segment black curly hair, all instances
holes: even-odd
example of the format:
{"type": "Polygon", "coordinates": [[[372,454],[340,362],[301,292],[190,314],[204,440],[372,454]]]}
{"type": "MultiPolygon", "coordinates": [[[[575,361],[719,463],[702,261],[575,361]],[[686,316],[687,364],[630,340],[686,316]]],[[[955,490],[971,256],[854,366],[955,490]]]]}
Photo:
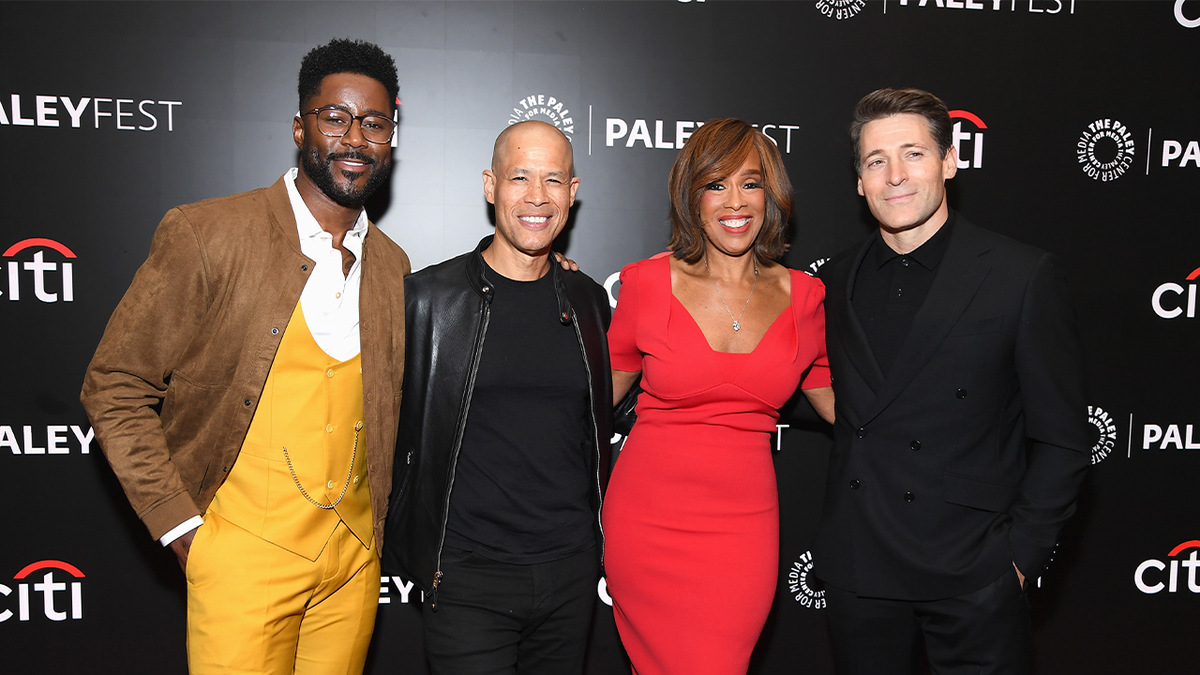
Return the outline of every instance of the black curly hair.
{"type": "Polygon", "coordinates": [[[357,73],[374,79],[384,85],[394,112],[399,88],[397,70],[394,59],[375,44],[361,40],[334,38],[327,44],[313,48],[303,57],[298,80],[298,96],[301,111],[305,108],[305,102],[320,92],[321,83],[326,76],[339,73],[357,73]]]}

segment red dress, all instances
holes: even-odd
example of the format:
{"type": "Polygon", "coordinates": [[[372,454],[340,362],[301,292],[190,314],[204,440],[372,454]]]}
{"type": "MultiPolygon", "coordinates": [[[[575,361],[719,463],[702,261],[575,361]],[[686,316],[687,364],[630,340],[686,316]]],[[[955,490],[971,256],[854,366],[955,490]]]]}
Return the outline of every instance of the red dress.
{"type": "Polygon", "coordinates": [[[603,509],[607,581],[621,638],[637,675],[727,675],[746,672],[751,654],[772,605],[778,573],[778,497],[771,450],[779,408],[795,393],[798,384],[812,389],[830,385],[824,338],[823,283],[803,273],[791,271],[791,306],[780,314],[751,354],[714,352],[686,308],[673,296],[667,253],[628,266],[622,271],[619,301],[608,334],[613,369],[643,372],[637,421],[622,450],[609,483],[603,509]]]}

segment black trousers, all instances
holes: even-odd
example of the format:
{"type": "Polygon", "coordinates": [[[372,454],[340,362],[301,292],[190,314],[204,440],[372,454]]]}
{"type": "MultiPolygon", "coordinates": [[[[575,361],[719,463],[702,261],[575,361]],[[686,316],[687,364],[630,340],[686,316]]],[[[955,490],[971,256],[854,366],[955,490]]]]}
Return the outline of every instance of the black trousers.
{"type": "Polygon", "coordinates": [[[853,593],[826,584],[826,600],[836,668],[839,675],[911,675],[916,668],[917,640],[923,635],[930,669],[936,675],[1027,675],[1030,671],[1030,619],[1028,599],[1013,569],[987,586],[967,595],[932,601],[906,601],[859,597],[853,593]]]}
{"type": "Polygon", "coordinates": [[[529,565],[510,564],[493,561],[474,553],[444,551],[442,562],[443,580],[439,583],[437,612],[424,605],[425,647],[433,675],[568,675],[582,672],[599,579],[598,552],[593,548],[561,560],[529,565]]]}

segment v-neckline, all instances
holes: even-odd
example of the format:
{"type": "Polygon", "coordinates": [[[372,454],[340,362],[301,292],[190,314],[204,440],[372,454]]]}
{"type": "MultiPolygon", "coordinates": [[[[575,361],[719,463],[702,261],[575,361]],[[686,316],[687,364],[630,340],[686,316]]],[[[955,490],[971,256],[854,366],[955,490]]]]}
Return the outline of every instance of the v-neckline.
{"type": "Polygon", "coordinates": [[[668,278],[668,289],[673,300],[683,311],[700,335],[704,343],[713,354],[740,354],[751,355],[755,353],[760,345],[767,339],[781,319],[788,311],[793,309],[795,289],[795,281],[792,277],[792,270],[788,269],[789,281],[789,301],[787,305],[775,318],[752,349],[748,352],[727,352],[713,348],[707,337],[691,313],[678,297],[674,295],[672,273],[668,259],[666,267],[668,278]]]}

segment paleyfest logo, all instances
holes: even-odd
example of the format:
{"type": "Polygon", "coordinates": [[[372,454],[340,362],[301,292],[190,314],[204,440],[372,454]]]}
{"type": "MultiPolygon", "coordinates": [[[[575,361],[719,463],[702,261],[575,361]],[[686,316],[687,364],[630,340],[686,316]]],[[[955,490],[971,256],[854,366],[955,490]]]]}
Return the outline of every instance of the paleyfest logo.
{"type": "Polygon", "coordinates": [[[508,125],[530,120],[540,120],[552,124],[563,132],[570,140],[574,133],[574,120],[571,116],[571,112],[562,101],[553,96],[539,93],[529,95],[523,98],[513,107],[508,121],[508,125]]]}
{"type": "Polygon", "coordinates": [[[1090,123],[1077,142],[1077,159],[1082,169],[1087,175],[1095,180],[1106,182],[1120,178],[1132,165],[1135,152],[1135,144],[1128,128],[1118,120],[1102,118],[1090,123]]]}

